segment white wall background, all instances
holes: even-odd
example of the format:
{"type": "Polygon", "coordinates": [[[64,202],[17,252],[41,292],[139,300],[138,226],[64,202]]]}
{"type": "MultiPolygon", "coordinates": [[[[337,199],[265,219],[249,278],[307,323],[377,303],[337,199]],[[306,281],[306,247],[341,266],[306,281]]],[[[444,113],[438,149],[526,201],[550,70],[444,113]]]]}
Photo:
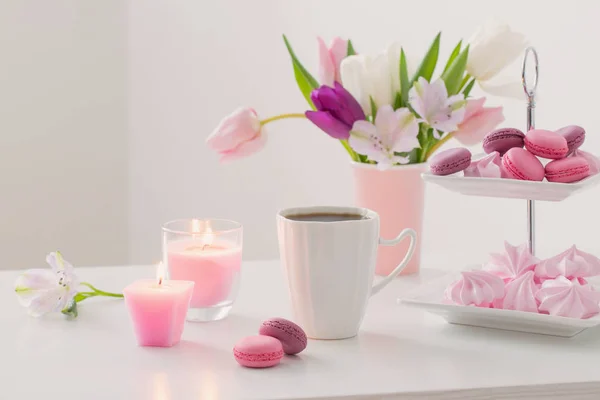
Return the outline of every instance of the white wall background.
{"type": "MultiPolygon", "coordinates": [[[[506,0],[500,4],[475,0],[412,2],[385,0],[305,0],[301,2],[276,0],[235,1],[157,0],[52,1],[28,0],[0,3],[0,48],[2,55],[0,110],[0,184],[0,240],[6,257],[1,268],[38,266],[46,252],[59,247],[76,264],[152,263],[160,257],[160,224],[169,219],[193,216],[225,217],[241,221],[245,227],[245,258],[252,259],[277,257],[274,215],[279,208],[296,205],[352,203],[352,182],[347,158],[341,146],[305,121],[286,121],[269,126],[269,144],[260,155],[225,166],[218,165],[217,157],[206,149],[204,140],[221,118],[239,105],[253,105],[264,118],[278,113],[304,111],[305,102],[297,90],[280,34],[287,34],[304,64],[314,72],[317,66],[316,35],[351,37],[360,53],[378,52],[394,39],[403,43],[410,53],[421,56],[437,31],[443,30],[443,57],[460,37],[467,39],[479,24],[491,15],[511,23],[515,29],[525,31],[540,52],[542,97],[538,105],[538,126],[552,129],[575,122],[588,128],[586,148],[600,154],[597,69],[600,61],[595,47],[600,31],[596,18],[600,4],[593,0],[571,2],[506,0]]],[[[501,249],[503,239],[519,242],[525,241],[525,205],[523,201],[461,197],[435,187],[427,187],[424,262],[446,256],[448,263],[437,267],[460,268],[464,263],[481,261],[489,251],[501,249]]],[[[600,221],[597,209],[600,187],[560,204],[538,204],[538,225],[540,252],[547,255],[575,242],[583,248],[600,253],[595,228],[600,221]]],[[[524,127],[524,105],[505,101],[506,125],[524,127]]]]}
{"type": "MultiPolygon", "coordinates": [[[[298,204],[352,204],[352,182],[347,158],[341,146],[305,121],[293,120],[269,126],[269,145],[260,155],[222,167],[203,141],[224,115],[241,105],[251,105],[264,117],[280,113],[304,111],[305,103],[296,87],[281,35],[286,32],[303,64],[316,73],[317,55],[315,36],[321,35],[328,40],[334,36],[351,37],[359,53],[377,52],[394,39],[421,56],[438,30],[443,30],[444,57],[460,38],[468,39],[478,25],[492,15],[526,33],[541,54],[541,98],[538,104],[538,126],[553,129],[573,122],[588,128],[586,148],[600,154],[600,114],[596,109],[600,83],[597,78],[598,52],[593,50],[600,32],[597,20],[600,4],[594,0],[573,2],[508,0],[498,3],[471,0],[449,2],[441,0],[403,2],[387,0],[305,0],[300,2],[279,0],[199,2],[195,0],[133,0],[130,5],[130,173],[130,248],[132,261],[145,262],[159,259],[159,223],[173,218],[195,216],[225,217],[241,221],[245,227],[245,259],[274,258],[277,254],[274,214],[280,208],[298,204]]],[[[481,262],[489,251],[502,250],[502,241],[525,242],[525,201],[462,197],[430,185],[427,190],[424,262],[447,255],[448,264],[438,267],[459,268],[465,263],[481,262]]],[[[538,234],[540,254],[553,254],[575,242],[583,248],[600,252],[595,228],[600,222],[597,210],[600,188],[561,203],[538,204],[538,234]]],[[[505,102],[506,125],[525,128],[524,104],[505,102]]],[[[511,72],[519,77],[518,64],[511,72]]]]}
{"type": "Polygon", "coordinates": [[[116,264],[127,261],[127,164],[125,36],[126,6],[121,0],[86,1],[74,0],[9,0],[0,2],[0,241],[3,256],[0,269],[22,268],[46,265],[44,259],[47,252],[60,248],[72,263],[88,265],[116,264]]]}

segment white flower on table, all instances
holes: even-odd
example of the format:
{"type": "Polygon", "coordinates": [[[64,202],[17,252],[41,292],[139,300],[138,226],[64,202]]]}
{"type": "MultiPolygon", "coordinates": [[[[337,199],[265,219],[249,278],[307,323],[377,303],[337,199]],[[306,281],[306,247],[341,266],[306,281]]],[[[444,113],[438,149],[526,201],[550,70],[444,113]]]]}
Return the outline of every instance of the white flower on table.
{"type": "Polygon", "coordinates": [[[449,97],[447,91],[444,81],[439,79],[432,83],[421,77],[414,84],[409,93],[409,102],[411,106],[423,122],[427,123],[430,127],[434,128],[434,134],[439,140],[440,136],[437,131],[446,132],[452,132],[457,130],[459,125],[464,119],[466,104],[463,94],[454,95],[449,97]]]}
{"type": "Polygon", "coordinates": [[[395,111],[390,105],[385,105],[378,109],[374,124],[366,120],[356,121],[350,133],[349,144],[359,154],[366,155],[369,159],[378,163],[378,168],[384,170],[397,163],[404,164],[409,162],[409,158],[400,156],[394,153],[408,152],[420,146],[417,137],[419,127],[415,116],[406,108],[401,108],[395,111]]]}
{"type": "Polygon", "coordinates": [[[51,269],[32,269],[27,271],[18,277],[15,283],[15,291],[21,304],[27,308],[29,314],[36,317],[52,312],[62,311],[70,307],[77,292],[79,281],[73,270],[73,266],[63,258],[60,252],[52,252],[46,257],[46,261],[50,265],[51,269]]]}

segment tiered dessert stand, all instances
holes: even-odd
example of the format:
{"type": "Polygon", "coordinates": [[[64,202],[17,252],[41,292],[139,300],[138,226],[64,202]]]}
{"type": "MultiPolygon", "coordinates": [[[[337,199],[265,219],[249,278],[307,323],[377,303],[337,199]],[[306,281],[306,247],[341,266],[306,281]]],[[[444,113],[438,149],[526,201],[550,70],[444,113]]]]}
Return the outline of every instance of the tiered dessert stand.
{"type": "MultiPolygon", "coordinates": [[[[451,323],[570,337],[587,328],[600,324],[600,316],[588,319],[577,319],[525,312],[508,310],[462,306],[442,302],[443,294],[446,287],[457,276],[454,274],[425,285],[401,301],[405,304],[425,309],[430,312],[440,315],[451,323]]],[[[535,255],[535,200],[559,202],[576,193],[600,183],[600,173],[575,183],[540,182],[495,178],[465,177],[456,175],[440,176],[426,172],[421,175],[424,180],[465,195],[489,197],[516,198],[527,200],[527,226],[529,251],[535,255]]],[[[526,49],[523,62],[522,79],[524,90],[528,98],[527,111],[527,131],[535,128],[536,93],[539,75],[539,62],[537,52],[532,46],[526,49]],[[528,80],[528,62],[533,58],[533,81],[528,80]]]]}

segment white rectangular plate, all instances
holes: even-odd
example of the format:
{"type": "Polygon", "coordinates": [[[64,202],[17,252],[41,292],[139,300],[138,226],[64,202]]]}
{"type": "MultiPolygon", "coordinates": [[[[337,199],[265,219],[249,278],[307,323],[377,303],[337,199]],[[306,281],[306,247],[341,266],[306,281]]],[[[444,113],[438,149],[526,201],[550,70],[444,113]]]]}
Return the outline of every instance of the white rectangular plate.
{"type": "Polygon", "coordinates": [[[449,323],[506,330],[566,337],[571,337],[588,328],[600,325],[600,315],[587,319],[577,319],[526,312],[476,307],[472,306],[462,306],[442,303],[445,289],[450,283],[459,278],[459,273],[453,273],[422,285],[400,300],[403,304],[422,309],[442,317],[449,323]]]}
{"type": "Polygon", "coordinates": [[[524,181],[511,179],[493,178],[464,177],[462,172],[446,176],[442,176],[434,175],[430,172],[424,172],[421,177],[426,181],[437,184],[449,190],[466,195],[475,196],[494,197],[549,201],[561,201],[578,192],[582,191],[595,185],[600,182],[600,174],[596,174],[576,183],[564,183],[524,181]]]}

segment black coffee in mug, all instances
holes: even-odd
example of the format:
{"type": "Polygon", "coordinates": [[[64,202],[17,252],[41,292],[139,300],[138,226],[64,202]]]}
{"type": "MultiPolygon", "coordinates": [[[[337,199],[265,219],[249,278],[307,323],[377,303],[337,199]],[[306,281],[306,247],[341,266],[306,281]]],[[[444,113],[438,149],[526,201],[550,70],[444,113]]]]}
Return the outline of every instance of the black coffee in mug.
{"type": "Polygon", "coordinates": [[[290,220],[297,221],[320,222],[334,222],[347,221],[364,220],[369,218],[359,214],[343,213],[308,213],[306,214],[301,214],[289,215],[285,217],[290,220]]]}

